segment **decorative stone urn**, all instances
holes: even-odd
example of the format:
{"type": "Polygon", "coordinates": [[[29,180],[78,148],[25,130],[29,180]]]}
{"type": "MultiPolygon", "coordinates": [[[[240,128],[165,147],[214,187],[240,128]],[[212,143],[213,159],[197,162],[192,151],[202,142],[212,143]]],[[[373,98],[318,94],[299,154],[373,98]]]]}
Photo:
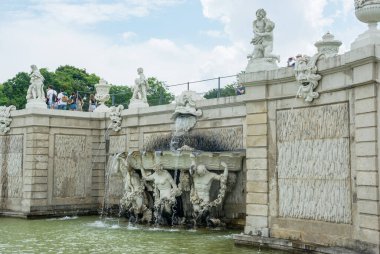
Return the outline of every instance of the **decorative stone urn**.
{"type": "Polygon", "coordinates": [[[358,37],[351,45],[351,49],[354,49],[373,44],[380,44],[380,30],[377,29],[377,24],[380,20],[380,0],[355,0],[355,14],[358,19],[362,22],[367,23],[369,29],[358,37]]]}
{"type": "Polygon", "coordinates": [[[108,112],[110,111],[109,107],[104,104],[104,103],[110,99],[109,91],[111,86],[103,79],[101,79],[98,84],[95,85],[96,90],[95,99],[100,102],[99,103],[100,105],[93,111],[96,112],[108,112]]]}
{"type": "Polygon", "coordinates": [[[342,42],[338,40],[334,40],[334,35],[330,34],[332,33],[327,32],[326,34],[322,36],[322,40],[321,41],[317,41],[314,45],[317,47],[318,51],[318,53],[324,54],[326,58],[327,57],[331,57],[337,55],[339,51],[339,48],[342,44],[342,42]]]}

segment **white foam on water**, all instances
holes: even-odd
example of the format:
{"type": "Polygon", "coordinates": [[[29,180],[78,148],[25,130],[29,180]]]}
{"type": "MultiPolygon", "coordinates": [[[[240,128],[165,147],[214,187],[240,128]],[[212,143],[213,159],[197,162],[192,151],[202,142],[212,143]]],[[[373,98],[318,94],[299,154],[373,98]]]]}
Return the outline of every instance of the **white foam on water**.
{"type": "Polygon", "coordinates": [[[87,224],[88,226],[93,227],[102,228],[106,228],[110,226],[102,221],[95,221],[95,222],[87,224]]]}
{"type": "Polygon", "coordinates": [[[78,219],[78,216],[71,216],[73,217],[67,216],[65,216],[61,218],[58,218],[58,220],[71,220],[78,219]]]}
{"type": "Polygon", "coordinates": [[[128,225],[127,228],[129,230],[136,230],[141,229],[139,227],[131,225],[128,225]]]}

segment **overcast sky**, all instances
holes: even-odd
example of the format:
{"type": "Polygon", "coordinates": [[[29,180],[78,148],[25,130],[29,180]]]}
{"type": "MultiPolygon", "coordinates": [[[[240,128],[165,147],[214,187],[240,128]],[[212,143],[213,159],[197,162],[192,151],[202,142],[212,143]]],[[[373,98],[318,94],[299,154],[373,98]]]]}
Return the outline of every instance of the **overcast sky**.
{"type": "MultiPolygon", "coordinates": [[[[348,51],[352,42],[358,35],[366,30],[366,25],[354,18],[354,0],[81,0],[0,0],[0,84],[21,71],[30,72],[30,65],[35,64],[40,68],[46,67],[53,72],[59,65],[71,65],[85,69],[90,73],[95,73],[111,83],[121,85],[132,85],[137,75],[136,69],[142,66],[147,77],[154,76],[170,85],[192,81],[236,74],[245,69],[247,62],[246,56],[254,51],[250,41],[253,36],[252,25],[257,9],[264,8],[267,12],[267,17],[275,22],[273,53],[281,55],[280,66],[286,66],[286,59],[299,53],[313,55],[316,51],[314,44],[328,31],[343,42],[340,53],[348,51]]],[[[196,85],[195,90],[202,91],[211,89],[215,81],[196,85]]]]}

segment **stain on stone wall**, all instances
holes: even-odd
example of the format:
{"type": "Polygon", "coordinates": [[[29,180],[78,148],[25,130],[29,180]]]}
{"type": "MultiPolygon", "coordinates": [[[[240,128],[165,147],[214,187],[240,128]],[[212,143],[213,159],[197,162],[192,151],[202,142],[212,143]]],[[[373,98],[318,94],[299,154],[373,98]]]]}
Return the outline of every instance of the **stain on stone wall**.
{"type": "Polygon", "coordinates": [[[277,142],[278,156],[277,160],[279,207],[279,216],[292,218],[316,220],[339,223],[351,223],[350,184],[350,172],[349,131],[348,107],[347,103],[338,104],[290,110],[282,110],[277,112],[277,142]]]}
{"type": "Polygon", "coordinates": [[[110,136],[110,147],[109,154],[113,154],[125,152],[126,150],[126,135],[123,135],[119,136],[110,136]]]}
{"type": "MultiPolygon", "coordinates": [[[[185,145],[189,146],[198,150],[215,152],[224,151],[233,151],[243,149],[243,128],[239,126],[240,127],[223,128],[203,129],[199,129],[193,130],[189,133],[182,136],[176,140],[179,142],[178,147],[185,145]]],[[[158,134],[152,133],[144,133],[144,150],[148,151],[161,150],[170,150],[170,144],[172,137],[172,133],[162,133],[158,134]]]]}
{"type": "Polygon", "coordinates": [[[9,136],[0,136],[0,192],[1,206],[4,207],[4,204],[7,198],[22,198],[23,178],[23,135],[11,135],[9,136]]]}
{"type": "Polygon", "coordinates": [[[55,140],[54,145],[54,189],[53,193],[54,197],[83,197],[91,195],[92,170],[91,167],[91,143],[88,137],[77,135],[55,135],[54,140],[55,140]]]}

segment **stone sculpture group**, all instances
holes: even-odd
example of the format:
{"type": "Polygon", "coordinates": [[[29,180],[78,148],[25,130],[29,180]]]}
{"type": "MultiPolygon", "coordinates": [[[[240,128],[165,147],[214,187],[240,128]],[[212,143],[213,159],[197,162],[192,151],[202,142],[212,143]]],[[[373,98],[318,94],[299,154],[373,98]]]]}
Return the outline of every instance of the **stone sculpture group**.
{"type": "Polygon", "coordinates": [[[164,169],[163,163],[157,162],[153,168],[153,173],[149,174],[144,167],[144,156],[138,152],[132,152],[132,153],[118,157],[119,163],[116,164],[117,169],[113,172],[121,172],[124,178],[124,195],[120,202],[121,210],[126,211],[128,215],[127,216],[135,222],[150,223],[154,221],[158,224],[165,225],[184,222],[186,218],[178,218],[174,221],[176,201],[178,197],[185,191],[190,191],[190,202],[193,207],[193,215],[194,223],[205,223],[210,219],[209,214],[211,208],[222,205],[225,196],[228,171],[227,164],[221,161],[221,166],[224,170],[223,174],[218,174],[208,171],[204,164],[196,164],[196,155],[191,155],[191,164],[189,167],[190,179],[188,173],[184,171],[180,172],[180,183],[177,185],[175,180],[168,170],[164,169]],[[219,194],[215,200],[210,201],[211,184],[215,180],[220,182],[219,194]]]}

